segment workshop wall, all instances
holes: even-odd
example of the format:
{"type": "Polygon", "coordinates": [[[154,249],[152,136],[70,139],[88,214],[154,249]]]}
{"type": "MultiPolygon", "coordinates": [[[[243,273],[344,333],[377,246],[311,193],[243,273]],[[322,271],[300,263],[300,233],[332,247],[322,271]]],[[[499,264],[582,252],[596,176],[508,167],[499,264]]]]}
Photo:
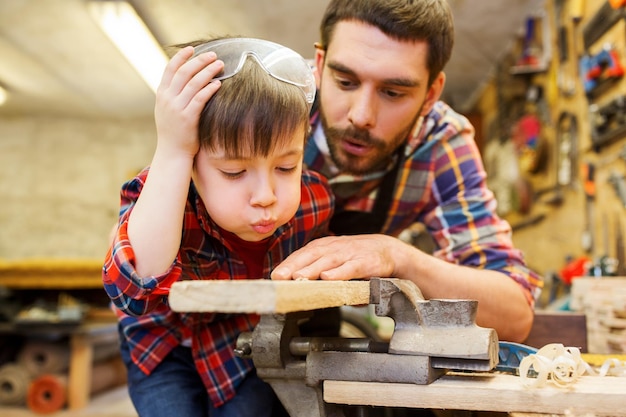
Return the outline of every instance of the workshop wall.
{"type": "MultiPolygon", "coordinates": [[[[618,258],[617,241],[625,232],[624,208],[609,181],[610,175],[623,176],[626,166],[619,156],[626,143],[618,127],[603,126],[616,134],[597,146],[593,142],[590,111],[594,104],[601,108],[626,94],[625,77],[611,77],[588,98],[578,68],[584,50],[596,56],[606,44],[613,45],[622,66],[624,62],[626,24],[623,17],[603,30],[608,18],[594,19],[608,2],[601,0],[547,0],[547,10],[539,11],[529,26],[533,36],[522,36],[500,63],[493,80],[486,88],[473,112],[473,123],[482,125],[478,139],[490,177],[489,183],[499,199],[499,211],[514,226],[514,242],[523,250],[530,265],[544,276],[565,266],[566,257],[618,258]],[[589,220],[581,167],[586,163],[594,163],[596,192],[589,220]],[[514,126],[527,128],[540,127],[540,145],[513,139],[514,126]],[[585,48],[584,35],[596,25],[599,35],[585,48]],[[583,245],[588,224],[593,232],[593,246],[583,245]],[[570,119],[562,115],[574,115],[577,123],[573,135],[568,133],[570,119]],[[569,151],[558,153],[559,144],[572,137],[569,151]],[[482,114],[482,123],[474,117],[482,114]]],[[[66,118],[0,118],[0,194],[3,199],[0,209],[0,259],[57,258],[102,258],[110,225],[116,220],[119,186],[149,161],[155,144],[154,120],[90,120],[66,118]]]]}
{"type": "Polygon", "coordinates": [[[0,206],[0,259],[6,260],[35,258],[86,259],[103,259],[107,246],[107,237],[116,219],[119,206],[119,191],[121,184],[149,162],[155,145],[154,120],[121,121],[117,120],[92,120],[65,118],[36,118],[22,117],[0,119],[0,188],[2,199],[0,206]]]}
{"type": "Polygon", "coordinates": [[[500,214],[510,222],[514,230],[514,243],[523,250],[531,267],[547,277],[549,287],[551,274],[563,275],[563,267],[573,265],[568,259],[580,260],[586,258],[602,269],[603,274],[625,274],[623,238],[626,232],[626,196],[619,196],[614,180],[623,181],[626,169],[626,82],[622,73],[626,60],[626,13],[623,1],[581,0],[548,0],[546,8],[529,17],[524,33],[498,65],[497,71],[478,102],[476,111],[482,114],[485,134],[483,152],[490,185],[498,197],[500,214]],[[621,267],[614,265],[619,258],[623,262],[621,267]]]}

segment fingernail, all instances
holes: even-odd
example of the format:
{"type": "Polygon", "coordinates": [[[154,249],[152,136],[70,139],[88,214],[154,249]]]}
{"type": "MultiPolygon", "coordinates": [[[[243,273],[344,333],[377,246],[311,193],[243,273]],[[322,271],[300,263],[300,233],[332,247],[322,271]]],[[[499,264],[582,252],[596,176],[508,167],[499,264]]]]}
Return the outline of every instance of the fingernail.
{"type": "Polygon", "coordinates": [[[272,271],[271,276],[272,279],[286,279],[286,278],[288,271],[284,268],[277,268],[272,271]]]}

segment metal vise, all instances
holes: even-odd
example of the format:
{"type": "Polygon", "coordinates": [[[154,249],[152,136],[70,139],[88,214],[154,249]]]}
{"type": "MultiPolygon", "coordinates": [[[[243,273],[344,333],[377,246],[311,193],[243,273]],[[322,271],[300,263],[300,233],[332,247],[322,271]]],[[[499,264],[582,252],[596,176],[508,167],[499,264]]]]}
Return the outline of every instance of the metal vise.
{"type": "Polygon", "coordinates": [[[299,328],[301,322],[312,316],[312,312],[262,315],[259,323],[253,332],[244,333],[238,338],[236,352],[240,357],[252,357],[258,376],[270,384],[290,415],[302,417],[344,417],[342,407],[324,402],[322,381],[327,380],[429,384],[450,370],[490,371],[498,364],[498,339],[495,330],[478,327],[475,323],[477,302],[472,300],[425,300],[416,285],[408,280],[372,278],[370,282],[370,303],[375,305],[376,315],[390,317],[395,321],[394,331],[389,343],[363,339],[332,337],[302,337],[299,328]]]}

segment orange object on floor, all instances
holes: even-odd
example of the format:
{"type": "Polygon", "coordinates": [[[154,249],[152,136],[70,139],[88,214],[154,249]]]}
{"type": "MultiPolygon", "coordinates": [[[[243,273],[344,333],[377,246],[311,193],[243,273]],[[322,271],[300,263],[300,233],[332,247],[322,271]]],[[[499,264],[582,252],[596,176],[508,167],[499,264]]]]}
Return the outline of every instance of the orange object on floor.
{"type": "Polygon", "coordinates": [[[34,379],[29,387],[27,397],[27,406],[32,411],[41,414],[48,414],[56,412],[62,409],[65,405],[67,401],[67,377],[49,374],[44,374],[34,379]]]}

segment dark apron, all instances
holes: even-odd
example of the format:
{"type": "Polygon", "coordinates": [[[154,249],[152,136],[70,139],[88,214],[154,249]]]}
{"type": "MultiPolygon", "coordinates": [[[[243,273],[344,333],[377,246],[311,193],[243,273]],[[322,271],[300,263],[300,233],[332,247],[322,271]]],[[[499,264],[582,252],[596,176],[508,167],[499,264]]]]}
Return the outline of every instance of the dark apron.
{"type": "MultiPolygon", "coordinates": [[[[395,187],[397,173],[402,162],[399,157],[398,162],[382,179],[372,212],[367,212],[343,210],[336,211],[331,220],[329,228],[335,235],[373,234],[380,233],[387,219],[395,187]]],[[[313,316],[300,326],[301,333],[307,336],[334,337],[339,335],[341,320],[341,312],[339,307],[334,307],[314,311],[313,316]]]]}
{"type": "Polygon", "coordinates": [[[335,235],[344,235],[367,234],[381,233],[383,227],[388,217],[388,211],[391,205],[396,182],[397,174],[402,161],[399,157],[397,162],[394,166],[382,179],[372,212],[367,212],[344,210],[337,210],[331,219],[329,228],[335,235]]]}

